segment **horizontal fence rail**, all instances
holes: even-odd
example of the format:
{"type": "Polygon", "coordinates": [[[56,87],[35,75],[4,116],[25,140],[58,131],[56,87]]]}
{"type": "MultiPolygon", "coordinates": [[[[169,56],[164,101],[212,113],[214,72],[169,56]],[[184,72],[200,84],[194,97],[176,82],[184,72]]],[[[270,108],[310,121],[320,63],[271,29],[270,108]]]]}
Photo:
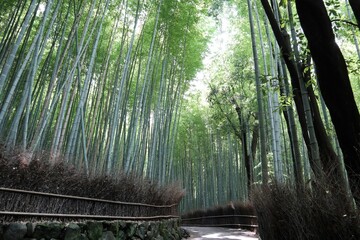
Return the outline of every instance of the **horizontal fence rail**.
{"type": "Polygon", "coordinates": [[[210,227],[228,227],[232,228],[236,227],[241,228],[258,228],[258,225],[256,224],[248,224],[234,223],[231,223],[227,224],[181,224],[184,226],[193,226],[210,227]]]}
{"type": "Polygon", "coordinates": [[[233,227],[246,228],[257,229],[258,227],[257,220],[257,216],[251,215],[246,215],[234,214],[232,215],[225,215],[203,216],[197,217],[183,218],[181,219],[182,223],[182,225],[189,226],[193,226],[214,227],[233,227]]]}
{"type": "Polygon", "coordinates": [[[108,203],[122,205],[140,206],[144,207],[161,208],[170,208],[178,205],[179,204],[165,205],[156,205],[140,203],[129,202],[113,201],[114,200],[99,199],[83,197],[69,195],[55,194],[51,193],[39,192],[25,190],[6,188],[0,187],[0,191],[17,193],[21,193],[35,195],[50,197],[62,198],[67,199],[83,200],[97,202],[108,203]]]}
{"type": "Polygon", "coordinates": [[[104,199],[100,199],[76,196],[50,193],[0,187],[0,220],[4,221],[16,219],[28,219],[26,218],[37,219],[49,218],[58,219],[82,219],[105,220],[146,220],[150,221],[175,218],[180,218],[177,212],[177,208],[178,204],[162,205],[158,205],[142,203],[116,201],[104,199]]]}
{"type": "Polygon", "coordinates": [[[40,213],[18,212],[12,212],[0,211],[0,215],[17,216],[29,217],[50,218],[69,218],[84,219],[105,220],[151,220],[166,219],[179,218],[179,216],[175,215],[167,215],[159,216],[143,217],[141,216],[137,217],[119,216],[110,216],[92,215],[70,214],[62,214],[40,213]]]}
{"type": "Polygon", "coordinates": [[[182,218],[182,221],[189,221],[205,219],[209,219],[224,218],[232,218],[236,217],[251,218],[257,219],[257,216],[249,215],[239,215],[233,214],[235,215],[224,215],[210,216],[206,216],[190,218],[182,218]]]}

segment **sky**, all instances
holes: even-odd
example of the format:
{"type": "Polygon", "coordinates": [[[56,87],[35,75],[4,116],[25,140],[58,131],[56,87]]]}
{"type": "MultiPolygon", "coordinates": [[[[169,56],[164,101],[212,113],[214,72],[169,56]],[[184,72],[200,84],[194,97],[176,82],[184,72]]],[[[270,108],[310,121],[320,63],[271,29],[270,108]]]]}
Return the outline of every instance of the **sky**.
{"type": "Polygon", "coordinates": [[[218,17],[219,20],[218,23],[213,19],[207,19],[206,25],[210,28],[215,29],[210,40],[208,44],[207,51],[204,55],[203,62],[203,68],[199,71],[197,73],[194,79],[190,83],[190,87],[184,96],[188,96],[194,94],[200,94],[201,105],[202,104],[207,106],[207,102],[206,98],[209,93],[209,88],[208,86],[211,81],[213,77],[212,74],[217,71],[218,65],[217,60],[224,57],[225,53],[229,52],[236,41],[235,40],[238,29],[231,23],[231,19],[237,16],[237,12],[236,7],[230,5],[225,3],[222,13],[218,17]]]}

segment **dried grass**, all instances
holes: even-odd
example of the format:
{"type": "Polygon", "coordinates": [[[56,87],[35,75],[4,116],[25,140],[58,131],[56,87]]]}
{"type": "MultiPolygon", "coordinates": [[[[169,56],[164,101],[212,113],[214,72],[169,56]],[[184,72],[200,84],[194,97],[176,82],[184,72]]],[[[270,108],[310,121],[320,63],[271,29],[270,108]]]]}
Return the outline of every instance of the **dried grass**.
{"type": "MultiPolygon", "coordinates": [[[[178,204],[181,199],[184,195],[184,191],[176,184],[165,186],[161,186],[157,183],[132,174],[128,175],[121,173],[115,176],[100,175],[88,176],[82,172],[68,165],[62,161],[58,161],[52,164],[38,156],[33,160],[25,163],[21,158],[0,152],[0,187],[12,188],[33,191],[59,194],[126,202],[142,203],[156,205],[167,205],[178,204]]],[[[177,214],[177,206],[170,208],[156,208],[132,206],[124,206],[107,203],[99,203],[82,200],[77,200],[59,199],[51,197],[31,196],[25,194],[4,192],[0,191],[0,211],[10,211],[44,213],[78,214],[95,215],[126,216],[142,216],[173,215],[177,214]]],[[[10,221],[10,217],[1,217],[0,221],[10,221]]]]}
{"type": "Polygon", "coordinates": [[[337,188],[333,186],[329,186],[324,183],[310,189],[302,191],[298,191],[293,187],[286,185],[273,185],[255,189],[252,197],[258,218],[259,232],[261,239],[272,240],[341,240],[360,239],[360,220],[359,215],[355,210],[351,210],[344,200],[344,196],[342,188],[337,188]]]}

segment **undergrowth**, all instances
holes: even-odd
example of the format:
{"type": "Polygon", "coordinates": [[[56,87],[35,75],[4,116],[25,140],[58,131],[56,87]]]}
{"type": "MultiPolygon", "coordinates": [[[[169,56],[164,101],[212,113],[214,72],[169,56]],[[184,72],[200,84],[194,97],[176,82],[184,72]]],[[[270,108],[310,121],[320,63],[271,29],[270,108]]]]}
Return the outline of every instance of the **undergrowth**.
{"type": "Polygon", "coordinates": [[[342,188],[322,184],[317,187],[315,186],[306,190],[298,191],[292,186],[278,184],[254,189],[252,198],[258,218],[259,232],[261,239],[266,240],[349,240],[360,239],[360,220],[358,212],[346,202],[342,188]]]}
{"type": "MultiPolygon", "coordinates": [[[[89,176],[62,161],[58,161],[52,164],[38,156],[31,161],[25,162],[21,158],[0,152],[0,187],[59,194],[127,202],[142,203],[156,205],[167,205],[178,204],[185,192],[176,184],[162,186],[158,183],[130,174],[120,173],[115,176],[103,175],[102,174],[89,176]]],[[[78,200],[58,199],[49,197],[33,196],[17,193],[11,193],[0,191],[0,211],[32,212],[41,213],[58,213],[99,215],[122,216],[148,216],[177,214],[177,206],[169,208],[157,208],[119,205],[107,203],[96,203],[88,201],[78,200]]],[[[12,220],[2,216],[1,221],[5,221],[12,220]]]]}

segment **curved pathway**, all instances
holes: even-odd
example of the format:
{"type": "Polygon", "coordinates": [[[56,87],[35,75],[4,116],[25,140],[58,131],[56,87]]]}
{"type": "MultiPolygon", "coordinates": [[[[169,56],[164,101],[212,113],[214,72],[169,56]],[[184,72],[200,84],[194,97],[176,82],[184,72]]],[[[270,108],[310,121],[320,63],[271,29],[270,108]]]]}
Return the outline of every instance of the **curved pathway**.
{"type": "Polygon", "coordinates": [[[218,239],[239,240],[258,240],[258,236],[253,232],[239,229],[235,229],[216,227],[182,227],[185,229],[190,233],[190,238],[187,239],[196,240],[205,240],[218,239]]]}

